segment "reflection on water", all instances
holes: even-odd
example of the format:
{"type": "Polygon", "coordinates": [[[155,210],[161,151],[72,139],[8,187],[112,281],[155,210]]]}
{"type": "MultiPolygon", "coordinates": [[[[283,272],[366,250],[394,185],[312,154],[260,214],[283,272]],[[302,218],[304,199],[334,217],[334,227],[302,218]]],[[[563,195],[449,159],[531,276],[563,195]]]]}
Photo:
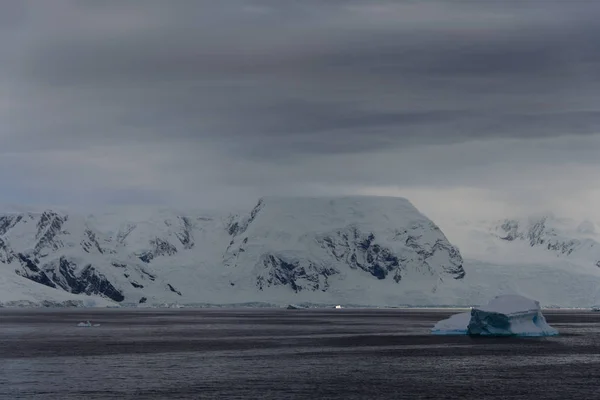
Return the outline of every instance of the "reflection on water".
{"type": "Polygon", "coordinates": [[[446,311],[381,310],[187,310],[1,310],[0,318],[0,398],[96,399],[101,398],[223,398],[232,399],[339,398],[348,399],[381,398],[503,399],[508,398],[536,399],[596,398],[600,392],[600,313],[582,312],[545,312],[548,322],[560,330],[562,336],[551,338],[480,338],[431,336],[428,331],[435,321],[447,317],[446,311]],[[87,320],[102,326],[78,329],[76,323],[87,320]]]}

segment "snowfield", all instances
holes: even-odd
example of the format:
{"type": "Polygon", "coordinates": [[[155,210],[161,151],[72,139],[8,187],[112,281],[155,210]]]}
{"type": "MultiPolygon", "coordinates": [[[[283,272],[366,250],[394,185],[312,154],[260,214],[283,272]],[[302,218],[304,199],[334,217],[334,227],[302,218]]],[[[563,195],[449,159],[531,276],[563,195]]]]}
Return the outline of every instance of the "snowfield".
{"type": "Polygon", "coordinates": [[[356,196],[352,197],[298,198],[268,197],[260,200],[252,210],[237,214],[143,208],[85,215],[51,211],[0,214],[0,304],[58,302],[87,300],[86,306],[118,304],[135,306],[184,305],[267,304],[277,306],[300,304],[387,306],[471,306],[485,304],[498,295],[515,294],[538,299],[543,306],[586,307],[600,303],[600,257],[596,226],[593,222],[571,223],[551,217],[486,222],[442,221],[442,229],[417,210],[408,200],[402,198],[356,196]]]}

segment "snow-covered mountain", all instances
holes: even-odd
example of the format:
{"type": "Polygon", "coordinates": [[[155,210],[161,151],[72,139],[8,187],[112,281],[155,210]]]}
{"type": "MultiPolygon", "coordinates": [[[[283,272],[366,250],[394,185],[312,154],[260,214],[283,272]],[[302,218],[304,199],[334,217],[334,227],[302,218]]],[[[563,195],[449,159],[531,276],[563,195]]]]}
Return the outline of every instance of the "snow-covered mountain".
{"type": "Polygon", "coordinates": [[[579,223],[573,220],[556,218],[552,215],[545,215],[536,217],[531,217],[525,220],[507,219],[496,224],[494,232],[499,238],[505,241],[522,241],[534,248],[538,248],[549,251],[559,257],[568,257],[592,264],[600,268],[600,237],[597,233],[596,224],[589,220],[585,220],[579,223]]]}
{"type": "Polygon", "coordinates": [[[145,305],[167,303],[193,304],[298,303],[382,305],[458,305],[463,306],[484,304],[499,294],[517,294],[537,299],[545,306],[583,307],[600,303],[600,232],[593,221],[574,221],[549,215],[493,221],[438,220],[443,231],[405,199],[381,197],[285,198],[270,197],[260,200],[253,209],[237,214],[222,214],[139,208],[91,215],[47,210],[40,212],[17,212],[0,215],[0,304],[11,301],[103,304],[114,303],[145,305]]]}
{"type": "Polygon", "coordinates": [[[496,220],[469,220],[443,219],[438,221],[451,242],[459,248],[464,258],[464,265],[467,275],[464,281],[468,288],[462,296],[470,299],[475,304],[483,304],[483,297],[491,298],[483,293],[504,294],[508,293],[524,295],[539,300],[544,306],[587,307],[600,301],[600,268],[598,264],[600,257],[600,237],[597,224],[589,220],[581,221],[557,217],[551,214],[496,220]]]}
{"type": "Polygon", "coordinates": [[[361,304],[410,303],[415,291],[423,298],[443,287],[446,281],[461,281],[465,276],[461,254],[448,241],[439,228],[405,199],[378,197],[344,197],[340,198],[264,198],[246,215],[219,215],[158,211],[139,215],[119,214],[77,215],[48,210],[40,213],[23,212],[0,215],[0,267],[5,275],[9,273],[39,284],[41,288],[81,295],[95,295],[123,303],[179,302],[184,303],[227,303],[260,301],[282,303],[295,301],[338,302],[361,304]]]}
{"type": "Polygon", "coordinates": [[[560,263],[565,265],[572,263],[595,270],[600,267],[600,232],[596,223],[589,220],[577,221],[566,218],[559,218],[551,214],[518,218],[509,218],[500,220],[482,221],[456,221],[448,220],[441,223],[453,242],[458,245],[465,257],[493,262],[502,261],[512,263],[529,263],[533,262],[560,263]]]}

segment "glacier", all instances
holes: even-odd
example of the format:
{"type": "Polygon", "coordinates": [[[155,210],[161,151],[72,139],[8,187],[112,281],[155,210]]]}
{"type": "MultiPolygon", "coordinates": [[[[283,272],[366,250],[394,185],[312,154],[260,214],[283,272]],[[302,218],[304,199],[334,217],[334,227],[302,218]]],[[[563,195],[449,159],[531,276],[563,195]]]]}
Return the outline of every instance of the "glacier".
{"type": "Polygon", "coordinates": [[[470,312],[457,314],[439,322],[432,328],[431,333],[438,335],[462,335],[485,336],[551,336],[558,335],[558,331],[548,325],[542,313],[539,302],[519,295],[502,295],[496,297],[485,306],[472,308],[470,312]]]}

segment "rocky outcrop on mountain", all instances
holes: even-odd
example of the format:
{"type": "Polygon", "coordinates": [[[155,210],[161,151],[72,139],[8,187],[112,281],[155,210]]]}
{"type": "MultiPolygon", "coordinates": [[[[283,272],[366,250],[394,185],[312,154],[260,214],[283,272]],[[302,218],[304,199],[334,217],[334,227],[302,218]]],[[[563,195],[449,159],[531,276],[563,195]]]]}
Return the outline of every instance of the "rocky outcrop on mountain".
{"type": "Polygon", "coordinates": [[[163,256],[169,256],[173,255],[177,252],[177,248],[172,244],[166,240],[157,237],[157,238],[150,240],[149,243],[152,249],[143,253],[138,255],[138,257],[142,262],[148,263],[156,257],[163,256]]]}
{"type": "Polygon", "coordinates": [[[40,217],[37,222],[37,230],[35,238],[37,241],[34,248],[34,252],[38,255],[44,255],[64,247],[64,244],[59,236],[61,234],[61,230],[64,224],[67,220],[67,216],[61,216],[54,212],[50,211],[45,211],[40,217]]]}
{"type": "MultiPolygon", "coordinates": [[[[193,230],[193,223],[191,218],[183,216],[178,216],[176,224],[178,228],[175,232],[175,235],[182,245],[184,249],[192,249],[195,244],[193,230]]],[[[167,226],[172,226],[170,221],[166,221],[167,226]]]]}
{"type": "Polygon", "coordinates": [[[600,263],[600,242],[596,241],[594,224],[589,221],[585,221],[572,230],[572,221],[558,219],[551,216],[542,216],[525,220],[509,219],[503,220],[492,230],[501,240],[510,242],[517,241],[525,242],[531,247],[545,249],[559,256],[590,256],[595,264],[600,263]]]}
{"type": "Polygon", "coordinates": [[[0,263],[8,264],[12,262],[13,261],[15,256],[13,252],[9,247],[6,241],[4,240],[0,237],[0,263]]]}
{"type": "Polygon", "coordinates": [[[294,292],[307,291],[326,291],[329,287],[329,277],[340,272],[332,267],[317,264],[301,257],[290,257],[285,255],[269,254],[263,254],[261,257],[256,280],[257,286],[261,291],[271,286],[289,286],[294,292]],[[263,271],[259,268],[264,267],[263,271]]]}
{"type": "Polygon", "coordinates": [[[0,215],[0,236],[4,235],[8,230],[12,228],[23,219],[24,216],[19,214],[20,215],[3,215],[5,216],[0,215]]]}
{"type": "Polygon", "coordinates": [[[79,294],[83,293],[89,295],[93,294],[102,295],[115,301],[119,302],[124,300],[123,294],[117,289],[112,284],[105,276],[90,264],[84,265],[81,269],[76,262],[65,257],[61,258],[45,265],[44,268],[45,272],[51,276],[52,282],[64,290],[75,294],[79,294]]]}
{"type": "Polygon", "coordinates": [[[449,243],[436,225],[430,222],[424,225],[416,224],[404,229],[394,231],[393,240],[404,244],[402,251],[396,254],[388,248],[377,243],[377,239],[373,232],[365,233],[361,232],[356,226],[350,226],[345,229],[335,231],[315,239],[338,261],[343,261],[352,268],[359,268],[369,273],[378,279],[384,279],[392,272],[394,281],[399,282],[402,278],[403,271],[412,268],[425,274],[434,275],[438,267],[454,279],[462,279],[465,275],[460,254],[456,248],[449,243]],[[432,243],[421,241],[424,232],[435,232],[440,236],[432,243]],[[445,254],[442,264],[437,264],[438,260],[433,261],[433,257],[441,253],[445,254]]]}
{"type": "Polygon", "coordinates": [[[361,233],[356,226],[351,226],[343,230],[338,230],[329,234],[316,238],[317,242],[321,244],[338,262],[346,262],[350,267],[355,269],[359,268],[369,273],[379,279],[385,279],[390,272],[394,271],[394,275],[393,279],[397,282],[401,279],[401,270],[399,258],[388,249],[381,246],[375,243],[375,237],[373,233],[365,234],[361,233]]]}

